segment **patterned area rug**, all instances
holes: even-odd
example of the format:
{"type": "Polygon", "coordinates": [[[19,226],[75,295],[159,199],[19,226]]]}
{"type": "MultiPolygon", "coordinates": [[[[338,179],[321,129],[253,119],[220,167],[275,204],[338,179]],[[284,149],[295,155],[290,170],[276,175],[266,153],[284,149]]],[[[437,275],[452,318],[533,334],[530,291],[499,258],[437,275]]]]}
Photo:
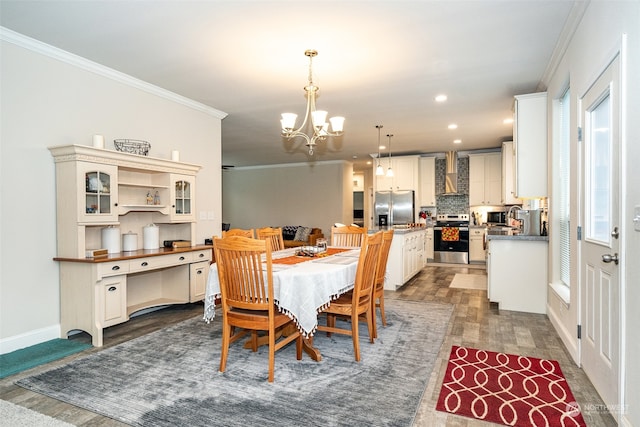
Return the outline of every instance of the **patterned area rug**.
{"type": "Polygon", "coordinates": [[[448,304],[414,302],[388,299],[385,304],[388,326],[378,328],[379,337],[374,344],[369,344],[365,324],[361,329],[361,362],[354,362],[352,339],[345,335],[318,333],[313,341],[324,357],[321,362],[314,362],[306,354],[297,362],[293,343],[275,354],[275,383],[268,383],[268,350],[263,346],[255,353],[243,348],[242,340],[231,345],[225,374],[218,372],[221,343],[220,320],[208,324],[198,317],[73,361],[61,367],[18,381],[18,385],[134,426],[264,426],[300,425],[345,426],[369,426],[376,425],[411,426],[443,341],[454,308],[448,304]]]}
{"type": "Polygon", "coordinates": [[[461,347],[453,346],[451,352],[436,409],[442,411],[510,426],[586,426],[585,422],[557,361],[527,357],[461,347]]]}
{"type": "Polygon", "coordinates": [[[474,289],[479,290],[487,290],[487,276],[483,274],[467,274],[457,273],[452,281],[449,286],[451,288],[474,289]]]}

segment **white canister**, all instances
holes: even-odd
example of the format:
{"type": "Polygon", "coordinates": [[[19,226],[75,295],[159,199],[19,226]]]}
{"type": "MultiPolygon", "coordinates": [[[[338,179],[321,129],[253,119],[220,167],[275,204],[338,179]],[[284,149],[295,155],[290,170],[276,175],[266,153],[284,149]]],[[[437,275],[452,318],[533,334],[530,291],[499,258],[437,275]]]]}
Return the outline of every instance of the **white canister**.
{"type": "Polygon", "coordinates": [[[143,247],[146,251],[146,249],[159,249],[159,227],[154,224],[150,224],[143,227],[143,247]]]}
{"type": "Polygon", "coordinates": [[[121,252],[121,244],[120,229],[112,226],[101,229],[102,247],[107,249],[109,254],[113,253],[117,253],[121,252]]]}
{"type": "Polygon", "coordinates": [[[135,251],[137,250],[138,242],[138,237],[137,233],[134,233],[130,231],[130,232],[126,233],[122,235],[122,243],[123,251],[126,252],[135,251]]]}

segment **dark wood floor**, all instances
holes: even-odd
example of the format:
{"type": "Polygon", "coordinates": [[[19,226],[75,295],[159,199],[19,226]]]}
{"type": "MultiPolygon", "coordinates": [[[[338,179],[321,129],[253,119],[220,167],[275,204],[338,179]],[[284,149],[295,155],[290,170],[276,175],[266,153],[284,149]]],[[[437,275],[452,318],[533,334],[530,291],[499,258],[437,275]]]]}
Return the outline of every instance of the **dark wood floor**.
{"type": "MultiPolygon", "coordinates": [[[[493,424],[434,411],[451,346],[460,345],[488,350],[558,360],[576,399],[583,409],[583,414],[588,426],[616,426],[615,420],[611,416],[598,410],[603,407],[601,399],[582,370],[574,364],[546,316],[516,312],[500,311],[496,305],[488,303],[486,291],[448,288],[450,283],[456,273],[487,274],[483,268],[472,268],[465,266],[429,266],[397,292],[387,292],[385,298],[392,298],[449,303],[455,306],[453,319],[416,417],[415,426],[436,426],[487,427],[493,424]]],[[[15,385],[16,380],[68,362],[72,359],[102,350],[94,348],[82,353],[0,380],[0,398],[78,426],[123,426],[124,424],[62,402],[29,391],[15,385]]],[[[194,316],[202,316],[203,308],[201,303],[182,306],[176,306],[139,316],[124,324],[108,328],[104,335],[105,348],[112,346],[194,316]]],[[[74,338],[90,342],[90,336],[82,334],[74,338]]]]}

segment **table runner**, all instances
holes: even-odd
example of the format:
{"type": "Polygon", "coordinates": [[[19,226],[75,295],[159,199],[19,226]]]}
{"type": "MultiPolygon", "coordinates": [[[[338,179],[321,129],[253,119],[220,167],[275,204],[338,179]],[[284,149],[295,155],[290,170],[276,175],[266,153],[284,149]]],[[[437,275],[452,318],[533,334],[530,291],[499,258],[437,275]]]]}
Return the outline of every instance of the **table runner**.
{"type": "Polygon", "coordinates": [[[305,256],[300,256],[294,255],[276,259],[272,259],[272,264],[277,264],[292,265],[313,260],[324,257],[338,254],[339,253],[348,251],[353,250],[350,248],[328,248],[326,252],[317,255],[313,257],[305,256]]]}

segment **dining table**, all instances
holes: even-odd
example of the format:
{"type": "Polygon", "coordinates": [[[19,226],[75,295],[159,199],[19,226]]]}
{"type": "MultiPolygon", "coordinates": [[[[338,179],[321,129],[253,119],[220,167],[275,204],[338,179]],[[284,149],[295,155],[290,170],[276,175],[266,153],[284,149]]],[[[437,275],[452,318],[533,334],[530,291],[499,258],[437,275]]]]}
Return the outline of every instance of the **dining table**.
{"type": "MultiPolygon", "coordinates": [[[[317,361],[321,360],[321,355],[318,349],[313,346],[313,336],[318,326],[318,314],[340,295],[353,289],[360,252],[360,248],[329,246],[324,252],[309,254],[316,251],[305,251],[299,247],[272,252],[272,269],[275,304],[279,310],[289,316],[303,335],[305,352],[317,361]]],[[[208,277],[204,305],[204,320],[210,322],[215,318],[215,302],[221,295],[220,286],[216,263],[212,263],[208,277]]],[[[266,257],[263,265],[266,274],[266,257]]]]}

